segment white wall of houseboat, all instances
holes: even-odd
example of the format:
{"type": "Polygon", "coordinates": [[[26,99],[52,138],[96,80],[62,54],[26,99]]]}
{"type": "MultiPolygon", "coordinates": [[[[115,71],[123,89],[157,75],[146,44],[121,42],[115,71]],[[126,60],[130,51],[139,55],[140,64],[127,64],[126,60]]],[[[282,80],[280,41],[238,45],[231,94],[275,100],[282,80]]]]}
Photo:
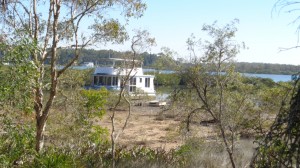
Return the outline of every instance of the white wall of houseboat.
{"type": "Polygon", "coordinates": [[[155,93],[154,86],[154,77],[149,75],[150,76],[146,76],[147,75],[143,76],[135,76],[136,80],[136,87],[140,89],[141,90],[142,90],[147,93],[155,93]]]}
{"type": "MultiPolygon", "coordinates": [[[[154,83],[154,76],[148,75],[144,75],[142,76],[135,76],[131,78],[127,85],[129,92],[137,92],[141,91],[142,92],[151,94],[155,94],[154,83]]],[[[120,89],[121,82],[121,78],[120,76],[110,75],[99,75],[95,74],[93,75],[92,84],[94,86],[103,86],[109,89],[109,88],[116,89],[120,89]]]]}

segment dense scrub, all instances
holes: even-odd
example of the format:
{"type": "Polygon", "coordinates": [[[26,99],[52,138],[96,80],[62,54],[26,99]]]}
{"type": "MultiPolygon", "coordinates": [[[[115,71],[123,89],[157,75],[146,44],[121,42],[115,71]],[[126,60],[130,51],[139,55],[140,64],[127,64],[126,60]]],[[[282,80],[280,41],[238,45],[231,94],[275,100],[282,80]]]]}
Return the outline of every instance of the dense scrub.
{"type": "MultiPolygon", "coordinates": [[[[112,162],[109,133],[108,129],[96,124],[99,121],[116,99],[116,95],[103,90],[84,90],[84,85],[89,83],[89,77],[90,71],[69,70],[61,79],[57,96],[54,103],[52,112],[49,117],[46,131],[45,148],[42,152],[38,153],[34,150],[34,137],[35,129],[33,124],[34,116],[29,107],[25,112],[23,108],[16,107],[12,99],[6,104],[2,101],[0,115],[1,123],[0,130],[1,134],[0,139],[0,167],[110,167],[112,162]]],[[[207,139],[196,137],[192,130],[187,134],[186,127],[186,120],[188,116],[189,109],[194,105],[193,97],[184,100],[183,97],[192,96],[191,92],[186,92],[186,83],[182,82],[182,86],[177,87],[184,78],[174,74],[159,74],[162,81],[162,85],[175,86],[177,90],[171,90],[171,99],[172,103],[156,115],[163,120],[170,118],[181,122],[178,134],[183,138],[184,144],[173,150],[153,149],[141,144],[128,148],[121,146],[117,146],[116,151],[116,167],[222,167],[230,166],[224,147],[218,140],[217,136],[212,136],[207,139]]],[[[279,100],[285,95],[286,89],[291,88],[291,83],[276,83],[269,79],[251,78],[243,77],[241,80],[244,85],[251,86],[249,91],[253,100],[259,102],[255,108],[246,112],[243,128],[240,133],[241,137],[245,136],[255,137],[264,133],[272,123],[273,118],[264,117],[265,115],[274,116],[280,107],[281,103],[279,100]]],[[[244,145],[237,143],[236,155],[240,156],[236,162],[239,167],[243,167],[248,164],[252,153],[252,145],[244,145]]],[[[199,113],[190,123],[192,128],[199,126],[199,123],[208,119],[203,113],[199,113]]],[[[18,97],[23,93],[15,92],[14,96],[18,97]]],[[[231,87],[232,91],[240,88],[231,87]]],[[[7,73],[4,67],[2,73],[7,73]]],[[[121,105],[119,110],[123,110],[121,105]]]]}
{"type": "MultiPolygon", "coordinates": [[[[87,92],[83,90],[84,80],[75,80],[79,82],[72,84],[68,82],[72,74],[80,78],[80,75],[70,71],[69,76],[65,76],[62,80],[60,88],[66,88],[60,91],[54,105],[52,115],[49,116],[49,121],[46,133],[46,147],[41,153],[37,153],[34,149],[34,125],[32,125],[34,118],[34,114],[30,113],[25,113],[12,107],[7,106],[1,111],[1,115],[0,158],[1,167],[106,167],[110,167],[112,158],[110,151],[109,133],[107,129],[101,127],[101,125],[96,125],[93,121],[100,120],[106,110],[95,110],[101,108],[102,101],[98,107],[93,101],[99,99],[108,99],[109,101],[106,107],[114,101],[114,95],[105,98],[106,92],[102,90],[98,91],[87,92]],[[100,93],[98,99],[96,93],[100,93]]],[[[116,149],[116,167],[223,167],[230,166],[225,149],[217,139],[212,141],[207,141],[207,139],[199,138],[186,134],[184,124],[183,124],[179,134],[184,137],[184,144],[178,148],[167,151],[163,149],[152,149],[142,145],[138,145],[132,148],[126,148],[120,145],[116,149]]],[[[275,83],[271,81],[253,78],[244,78],[242,82],[257,86],[255,93],[264,95],[264,102],[271,102],[276,95],[281,96],[277,92],[286,83],[275,83]]],[[[238,147],[236,154],[240,156],[236,162],[238,166],[242,167],[246,166],[249,161],[252,154],[252,145],[245,145],[248,146],[245,151],[245,146],[238,147]]],[[[182,104],[173,104],[176,109],[168,109],[170,113],[164,112],[157,115],[165,115],[165,118],[170,118],[172,113],[175,120],[180,120],[184,123],[186,118],[182,104]]],[[[279,106],[275,101],[264,108],[263,111],[272,106],[274,111],[279,106]]],[[[202,120],[194,119],[192,124],[194,128],[202,120]]],[[[252,129],[254,125],[245,125],[245,131],[252,129]]],[[[263,129],[268,129],[266,124],[263,129]]],[[[252,117],[257,114],[251,113],[252,117]]],[[[258,120],[254,116],[253,120],[258,120]]]]}

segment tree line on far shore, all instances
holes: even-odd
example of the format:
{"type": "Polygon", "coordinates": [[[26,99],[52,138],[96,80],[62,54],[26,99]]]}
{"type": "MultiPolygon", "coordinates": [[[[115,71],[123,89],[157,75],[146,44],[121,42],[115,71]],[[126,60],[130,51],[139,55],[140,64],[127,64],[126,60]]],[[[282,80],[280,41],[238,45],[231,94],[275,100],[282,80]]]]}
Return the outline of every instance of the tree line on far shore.
{"type": "MultiPolygon", "coordinates": [[[[299,65],[278,64],[264,63],[259,63],[239,62],[235,62],[236,72],[245,73],[268,74],[284,74],[289,75],[297,73],[300,69],[299,65]]],[[[120,58],[127,53],[126,52],[122,52],[111,50],[102,50],[86,49],[81,50],[81,57],[78,61],[79,65],[84,62],[93,62],[96,64],[100,62],[105,58],[120,58]]],[[[151,53],[145,52],[140,55],[143,60],[144,67],[151,68],[156,68],[156,62],[160,57],[164,57],[162,53],[151,53]]],[[[59,64],[65,64],[69,60],[73,58],[73,49],[60,49],[60,56],[58,60],[59,64]]],[[[173,62],[181,64],[185,63],[184,59],[179,59],[175,60],[173,57],[173,62]]],[[[160,67],[169,70],[173,70],[174,66],[164,66],[166,67],[160,67]]]]}

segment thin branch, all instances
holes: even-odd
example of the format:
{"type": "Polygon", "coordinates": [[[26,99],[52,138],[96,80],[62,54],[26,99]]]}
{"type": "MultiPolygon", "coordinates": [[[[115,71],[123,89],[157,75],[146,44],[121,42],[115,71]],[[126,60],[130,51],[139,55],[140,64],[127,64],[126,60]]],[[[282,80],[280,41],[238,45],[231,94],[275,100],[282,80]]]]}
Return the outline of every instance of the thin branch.
{"type": "Polygon", "coordinates": [[[191,111],[188,115],[186,122],[186,128],[189,133],[190,130],[190,123],[192,115],[199,110],[204,109],[201,107],[199,108],[197,108],[191,111]]]}
{"type": "Polygon", "coordinates": [[[51,22],[52,15],[51,14],[53,11],[53,6],[51,5],[50,4],[49,9],[47,23],[47,27],[45,39],[43,49],[42,48],[41,62],[44,62],[45,61],[47,57],[47,53],[46,51],[48,43],[50,38],[51,22]]]}
{"type": "Polygon", "coordinates": [[[279,48],[279,52],[286,51],[288,50],[300,48],[300,46],[295,46],[293,47],[284,48],[282,47],[279,48]]]}

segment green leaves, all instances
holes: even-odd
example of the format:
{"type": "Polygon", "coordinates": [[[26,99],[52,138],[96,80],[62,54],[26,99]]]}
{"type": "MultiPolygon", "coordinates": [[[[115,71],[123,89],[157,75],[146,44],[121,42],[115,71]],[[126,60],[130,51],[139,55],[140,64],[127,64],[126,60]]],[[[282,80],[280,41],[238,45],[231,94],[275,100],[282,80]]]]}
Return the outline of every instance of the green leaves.
{"type": "Polygon", "coordinates": [[[140,0],[118,0],[119,4],[122,5],[123,5],[123,15],[124,13],[125,17],[129,18],[130,17],[134,17],[138,18],[142,16],[144,11],[145,11],[147,7],[145,3],[144,3],[140,0]]]}
{"type": "Polygon", "coordinates": [[[0,102],[2,102],[2,105],[9,104],[24,110],[24,111],[29,112],[31,111],[33,105],[32,98],[32,88],[35,84],[33,79],[39,75],[35,62],[34,64],[33,54],[39,50],[35,43],[27,39],[23,39],[23,40],[15,42],[15,45],[0,44],[0,50],[2,51],[3,55],[1,59],[0,70],[0,102]]]}
{"type": "Polygon", "coordinates": [[[90,139],[93,140],[91,141],[97,145],[101,145],[108,144],[109,142],[109,138],[108,138],[110,134],[109,135],[109,130],[106,128],[104,128],[100,126],[92,126],[93,130],[90,135],[90,139]]]}
{"type": "Polygon", "coordinates": [[[99,21],[94,24],[89,28],[95,31],[94,32],[93,37],[95,41],[100,42],[107,42],[111,41],[112,42],[121,43],[128,39],[128,36],[126,32],[125,27],[120,24],[118,20],[117,20],[109,19],[111,20],[106,20],[99,22],[99,21]]]}
{"type": "MultiPolygon", "coordinates": [[[[94,118],[102,118],[106,111],[105,111],[104,107],[107,101],[107,99],[109,92],[104,88],[99,89],[101,90],[82,90],[81,93],[82,98],[83,96],[84,103],[83,101],[83,105],[87,110],[87,121],[91,120],[94,118]]],[[[97,125],[91,125],[91,129],[92,129],[89,134],[89,139],[94,143],[97,145],[101,145],[108,144],[109,141],[108,136],[109,138],[109,133],[108,129],[102,127],[97,125]]]]}
{"type": "Polygon", "coordinates": [[[33,144],[34,140],[34,130],[32,126],[30,126],[19,124],[12,123],[12,122],[9,118],[5,116],[6,117],[0,118],[1,120],[2,126],[1,124],[2,129],[0,139],[0,167],[13,167],[13,164],[17,164],[15,163],[22,161],[20,162],[28,161],[31,156],[35,153],[33,144]]]}
{"type": "Polygon", "coordinates": [[[87,110],[90,115],[92,116],[96,116],[100,118],[105,114],[104,106],[109,93],[105,88],[101,88],[100,90],[83,90],[82,89],[81,94],[84,100],[84,106],[87,110]]]}

